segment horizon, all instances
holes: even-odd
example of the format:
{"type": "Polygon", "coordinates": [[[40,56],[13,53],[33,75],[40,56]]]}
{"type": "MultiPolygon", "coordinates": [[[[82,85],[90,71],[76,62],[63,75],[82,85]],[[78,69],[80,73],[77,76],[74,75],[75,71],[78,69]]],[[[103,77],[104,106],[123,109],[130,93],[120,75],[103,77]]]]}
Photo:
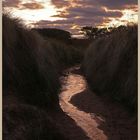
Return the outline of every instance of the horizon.
{"type": "Polygon", "coordinates": [[[122,25],[126,25],[131,22],[136,23],[138,22],[138,5],[136,0],[121,1],[121,0],[116,1],[106,0],[98,0],[100,1],[90,0],[85,1],[83,0],[78,1],[76,0],[46,0],[48,1],[40,0],[14,0],[10,1],[6,0],[3,0],[3,11],[10,12],[10,13],[13,17],[17,17],[22,19],[27,26],[31,28],[55,28],[64,30],[68,31],[74,36],[80,36],[82,35],[80,31],[83,26],[89,26],[102,28],[105,27],[115,27],[122,25]]]}

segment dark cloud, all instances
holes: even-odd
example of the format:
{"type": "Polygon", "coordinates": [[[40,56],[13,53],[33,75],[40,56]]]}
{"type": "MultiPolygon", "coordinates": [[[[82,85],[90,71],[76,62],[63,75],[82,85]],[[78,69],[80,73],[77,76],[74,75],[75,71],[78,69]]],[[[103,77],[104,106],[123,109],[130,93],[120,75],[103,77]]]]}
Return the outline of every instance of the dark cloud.
{"type": "Polygon", "coordinates": [[[83,26],[96,26],[95,22],[96,23],[99,23],[97,24],[104,22],[102,21],[108,22],[111,20],[109,19],[105,19],[101,17],[93,18],[90,19],[86,17],[85,18],[81,18],[77,20],[76,21],[72,18],[66,20],[62,20],[52,21],[42,20],[36,23],[34,23],[35,27],[42,28],[56,28],[66,30],[75,35],[80,35],[81,33],[79,32],[83,26]]]}
{"type": "MultiPolygon", "coordinates": [[[[51,0],[51,2],[57,9],[58,14],[56,15],[52,15],[52,17],[63,18],[64,20],[51,21],[47,20],[42,20],[37,23],[31,23],[36,26],[43,27],[49,27],[58,28],[71,31],[71,32],[76,33],[79,29],[81,27],[87,25],[91,26],[102,25],[106,23],[108,23],[113,19],[118,19],[123,16],[122,15],[122,10],[126,9],[130,9],[138,13],[138,9],[137,0],[51,0]]],[[[28,2],[24,2],[24,0],[4,0],[3,3],[4,7],[16,7],[21,10],[25,9],[29,9],[33,10],[42,9],[44,8],[44,3],[38,2],[34,0],[28,2]]]]}
{"type": "Polygon", "coordinates": [[[36,23],[33,23],[35,27],[44,28],[56,28],[70,31],[71,32],[70,28],[72,27],[72,22],[67,21],[63,20],[59,21],[61,20],[56,21],[52,21],[42,20],[36,23]]]}
{"type": "Polygon", "coordinates": [[[93,17],[93,18],[84,17],[82,18],[82,17],[76,20],[72,18],[66,19],[68,20],[60,20],[54,21],[42,20],[34,24],[37,27],[43,28],[47,27],[46,28],[50,27],[57,28],[65,29],[71,31],[73,33],[79,31],[80,28],[86,25],[91,26],[96,26],[96,24],[102,23],[104,21],[109,21],[109,19],[106,19],[106,20],[102,17],[95,17],[97,18],[93,17]],[[77,28],[72,28],[75,26],[76,26],[80,27],[76,29],[77,28]]]}
{"type": "Polygon", "coordinates": [[[86,7],[88,8],[84,8],[78,7],[79,8],[72,7],[71,8],[70,7],[66,13],[66,10],[64,14],[62,11],[59,15],[56,15],[56,17],[61,17],[66,19],[65,22],[74,23],[78,25],[86,25],[91,24],[89,25],[93,24],[91,25],[102,24],[100,23],[104,22],[105,18],[114,17],[121,17],[122,15],[121,11],[111,11],[107,12],[103,9],[95,8],[96,7],[92,8],[92,7],[90,8],[86,7]]]}
{"type": "Polygon", "coordinates": [[[34,2],[21,3],[21,1],[19,0],[3,0],[2,4],[3,2],[3,7],[14,7],[18,8],[22,10],[25,9],[31,9],[32,10],[37,9],[35,10],[39,9],[43,9],[44,7],[42,3],[40,3],[33,1],[34,2]]]}
{"type": "Polygon", "coordinates": [[[73,0],[69,1],[63,0],[52,0],[52,3],[58,8],[65,8],[65,10],[54,16],[64,18],[67,20],[65,21],[61,21],[63,25],[63,22],[67,22],[67,24],[71,24],[74,23],[79,26],[90,25],[95,26],[100,24],[101,25],[110,22],[112,18],[119,19],[123,15],[121,10],[128,9],[134,9],[134,11],[137,11],[138,7],[137,4],[137,0],[116,0],[73,0]]]}
{"type": "Polygon", "coordinates": [[[121,9],[127,7],[129,4],[129,6],[133,5],[137,5],[137,0],[97,0],[99,1],[95,1],[99,4],[105,6],[110,9],[121,9]]]}
{"type": "MultiPolygon", "coordinates": [[[[101,7],[95,6],[91,7],[87,6],[88,7],[83,7],[77,6],[79,7],[73,7],[69,6],[64,12],[59,12],[61,13],[53,16],[56,17],[60,17],[65,19],[66,20],[56,21],[54,21],[62,26],[64,25],[62,24],[75,24],[81,27],[86,25],[95,26],[103,23],[104,22],[110,21],[109,17],[110,18],[114,18],[113,17],[117,18],[122,16],[122,12],[120,11],[105,11],[105,9],[101,7]]],[[[42,24],[42,21],[38,23],[38,25],[42,24]]],[[[50,24],[54,24],[54,22],[50,22],[50,24]]],[[[45,26],[45,20],[43,23],[44,23],[43,26],[45,26]]]]}
{"type": "Polygon", "coordinates": [[[20,0],[3,0],[2,3],[3,7],[18,7],[20,3],[20,0]]]}
{"type": "Polygon", "coordinates": [[[44,8],[43,4],[39,3],[32,2],[34,3],[28,3],[22,4],[22,9],[29,9],[33,10],[42,9],[44,8]]]}
{"type": "Polygon", "coordinates": [[[80,7],[83,6],[83,7],[100,6],[98,7],[104,6],[110,9],[121,9],[127,7],[129,5],[130,7],[134,5],[137,5],[138,4],[137,0],[74,0],[70,1],[66,0],[68,1],[64,0],[52,0],[52,2],[56,7],[60,8],[68,6],[70,6],[74,5],[78,7],[79,5],[80,7]]]}
{"type": "Polygon", "coordinates": [[[64,6],[69,6],[69,1],[61,0],[51,0],[52,4],[56,6],[58,8],[62,8],[64,6]]]}
{"type": "Polygon", "coordinates": [[[69,8],[69,10],[68,10],[70,14],[68,15],[75,16],[89,17],[89,18],[94,16],[94,17],[98,16],[109,17],[118,17],[122,16],[122,12],[120,11],[121,12],[117,11],[108,11],[108,12],[104,10],[106,9],[99,8],[93,7],[95,8],[92,7],[88,8],[90,7],[85,8],[81,8],[81,7],[76,8],[72,7],[73,8],[69,8]]]}

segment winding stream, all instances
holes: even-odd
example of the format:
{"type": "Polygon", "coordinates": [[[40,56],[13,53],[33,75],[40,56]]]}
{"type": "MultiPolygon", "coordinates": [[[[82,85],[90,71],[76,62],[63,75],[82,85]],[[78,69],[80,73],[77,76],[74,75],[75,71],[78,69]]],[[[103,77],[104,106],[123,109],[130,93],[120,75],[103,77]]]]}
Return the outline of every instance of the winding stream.
{"type": "MultiPolygon", "coordinates": [[[[71,98],[77,94],[85,90],[87,85],[86,84],[85,80],[84,80],[83,76],[82,76],[78,74],[71,73],[71,71],[70,71],[67,77],[64,78],[65,84],[63,84],[63,90],[61,94],[60,95],[60,105],[63,111],[73,119],[77,124],[80,127],[86,132],[88,137],[92,140],[107,140],[107,137],[102,130],[98,129],[99,121],[97,123],[97,120],[93,114],[84,112],[85,111],[80,111],[77,107],[70,103],[71,98]]],[[[101,121],[105,121],[103,119],[99,118],[97,119],[101,121]]]]}

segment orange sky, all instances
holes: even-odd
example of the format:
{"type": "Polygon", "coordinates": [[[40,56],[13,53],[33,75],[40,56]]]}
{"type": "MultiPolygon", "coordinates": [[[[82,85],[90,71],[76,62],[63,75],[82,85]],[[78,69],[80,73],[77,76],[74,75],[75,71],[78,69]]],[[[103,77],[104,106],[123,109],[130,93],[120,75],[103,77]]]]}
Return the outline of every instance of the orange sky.
{"type": "Polygon", "coordinates": [[[126,24],[129,22],[137,22],[138,20],[138,10],[137,1],[135,0],[126,0],[128,1],[120,0],[116,0],[118,1],[112,0],[59,0],[3,0],[3,5],[4,11],[10,11],[10,13],[14,16],[22,18],[28,26],[33,27],[45,28],[47,27],[58,28],[62,29],[67,30],[74,34],[80,34],[80,30],[82,26],[87,26],[85,25],[94,26],[101,26],[99,27],[108,26],[116,26],[124,24],[126,24]]]}

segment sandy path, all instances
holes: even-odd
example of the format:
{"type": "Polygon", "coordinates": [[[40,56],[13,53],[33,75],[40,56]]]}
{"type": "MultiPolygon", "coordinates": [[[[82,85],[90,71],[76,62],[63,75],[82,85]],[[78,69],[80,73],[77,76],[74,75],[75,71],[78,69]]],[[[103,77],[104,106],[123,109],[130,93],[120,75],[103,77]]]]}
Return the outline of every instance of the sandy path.
{"type": "MultiPolygon", "coordinates": [[[[73,119],[76,123],[87,135],[91,140],[135,140],[137,136],[136,131],[136,127],[135,123],[124,110],[125,109],[117,109],[121,107],[117,104],[112,103],[114,102],[109,102],[108,100],[104,100],[100,99],[102,97],[98,97],[87,88],[87,85],[82,75],[78,74],[73,71],[78,71],[79,67],[75,67],[65,71],[69,74],[61,80],[65,82],[63,84],[63,89],[60,95],[60,104],[62,109],[69,117],[73,119]]],[[[77,138],[76,140],[81,140],[77,138]]]]}

